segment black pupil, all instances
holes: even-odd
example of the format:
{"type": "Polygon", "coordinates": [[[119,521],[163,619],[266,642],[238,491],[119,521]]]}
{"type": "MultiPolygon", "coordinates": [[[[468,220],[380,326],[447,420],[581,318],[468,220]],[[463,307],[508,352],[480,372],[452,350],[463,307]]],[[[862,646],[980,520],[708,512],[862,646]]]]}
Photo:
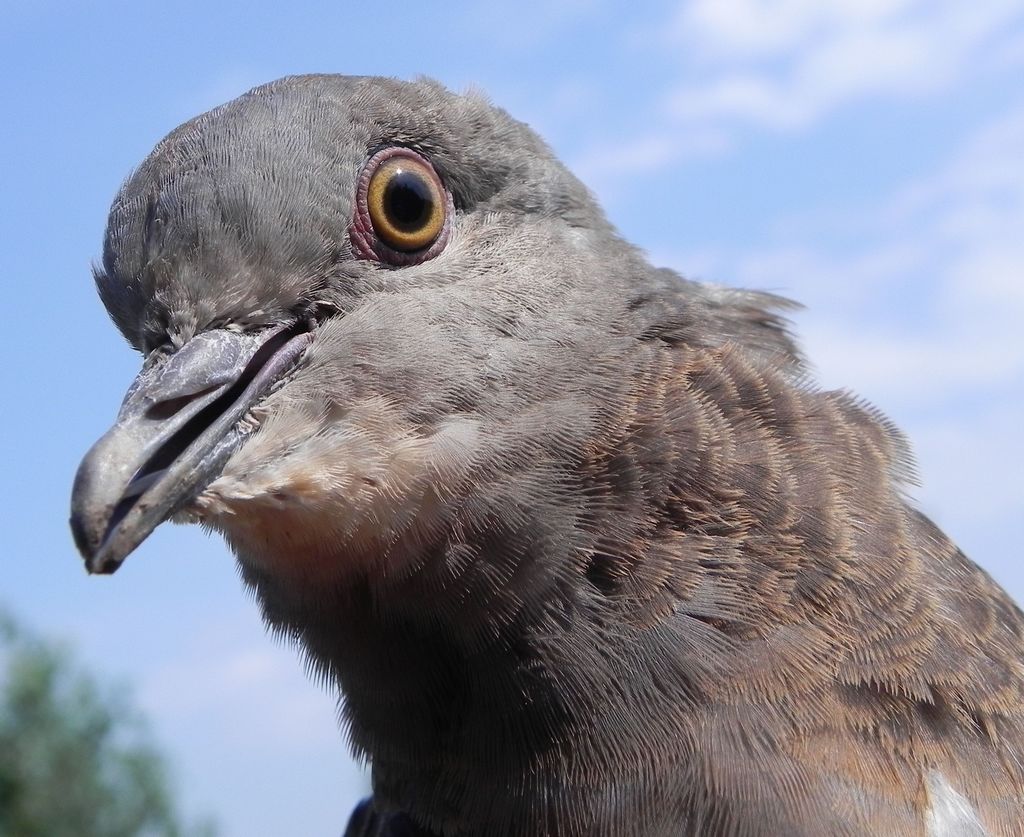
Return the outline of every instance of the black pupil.
{"type": "Polygon", "coordinates": [[[416,173],[404,170],[400,170],[391,177],[386,185],[383,197],[383,205],[389,221],[403,233],[413,233],[423,228],[433,213],[433,193],[423,177],[416,173]]]}

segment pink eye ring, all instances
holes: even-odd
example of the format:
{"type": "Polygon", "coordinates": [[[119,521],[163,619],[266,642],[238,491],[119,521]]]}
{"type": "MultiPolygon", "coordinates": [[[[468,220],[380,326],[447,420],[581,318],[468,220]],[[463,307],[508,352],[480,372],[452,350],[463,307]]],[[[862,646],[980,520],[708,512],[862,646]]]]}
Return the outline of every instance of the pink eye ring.
{"type": "Polygon", "coordinates": [[[367,161],[357,183],[356,210],[350,235],[358,256],[365,259],[373,259],[393,265],[411,265],[431,259],[443,250],[448,240],[454,207],[451,196],[445,188],[432,165],[419,153],[404,147],[390,147],[377,152],[367,161]]]}

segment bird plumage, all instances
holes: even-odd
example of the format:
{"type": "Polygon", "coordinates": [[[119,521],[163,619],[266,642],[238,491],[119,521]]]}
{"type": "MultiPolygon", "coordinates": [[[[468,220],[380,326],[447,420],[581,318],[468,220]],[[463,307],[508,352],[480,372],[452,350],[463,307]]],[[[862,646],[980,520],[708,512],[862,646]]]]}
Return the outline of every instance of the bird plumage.
{"type": "MultiPolygon", "coordinates": [[[[299,644],[317,678],[341,689],[343,720],[355,752],[373,763],[374,806],[443,835],[1024,834],[1024,617],[1006,595],[902,495],[913,466],[906,442],[882,414],[847,393],[816,389],[784,324],[785,299],[695,283],[654,267],[610,226],[591,196],[532,132],[477,96],[455,96],[434,83],[308,75],[274,82],[172,131],[123,187],[111,211],[97,287],[118,327],[154,364],[169,363],[199,333],[307,323],[309,347],[236,426],[230,457],[173,510],[225,534],[271,628],[299,644]],[[432,165],[451,198],[450,236],[435,256],[389,264],[352,233],[361,173],[372,155],[391,146],[411,149],[432,165]]],[[[76,484],[76,535],[91,561],[119,524],[89,507],[92,476],[76,484]]]]}

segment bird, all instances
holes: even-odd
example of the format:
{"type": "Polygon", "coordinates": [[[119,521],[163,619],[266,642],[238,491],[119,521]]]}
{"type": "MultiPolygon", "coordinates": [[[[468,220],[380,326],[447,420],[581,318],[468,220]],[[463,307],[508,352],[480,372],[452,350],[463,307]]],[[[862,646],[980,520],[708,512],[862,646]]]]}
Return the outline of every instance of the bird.
{"type": "Polygon", "coordinates": [[[224,536],[271,632],[297,646],[313,678],[338,692],[341,724],[356,755],[371,765],[373,792],[349,823],[351,835],[930,835],[1024,835],[1024,616],[1008,595],[906,498],[915,471],[908,441],[883,413],[854,395],[816,385],[788,324],[793,303],[772,294],[698,282],[653,264],[617,232],[592,195],[534,131],[476,93],[456,94],[433,81],[305,74],[261,86],[172,130],[125,182],[111,207],[94,283],[111,319],[144,360],[112,427],[83,458],[72,488],[71,530],[90,573],[109,574],[165,519],[197,523],[224,536]]]}

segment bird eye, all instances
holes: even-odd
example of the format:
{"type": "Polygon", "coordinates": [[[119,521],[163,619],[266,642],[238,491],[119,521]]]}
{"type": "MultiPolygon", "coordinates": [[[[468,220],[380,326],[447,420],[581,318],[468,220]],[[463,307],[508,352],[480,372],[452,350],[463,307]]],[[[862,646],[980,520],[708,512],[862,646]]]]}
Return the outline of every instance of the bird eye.
{"type": "Polygon", "coordinates": [[[358,184],[357,209],[352,235],[358,251],[365,257],[374,257],[396,264],[412,264],[431,258],[441,250],[446,242],[452,203],[437,174],[428,161],[411,149],[396,147],[377,152],[366,164],[358,184]]]}

